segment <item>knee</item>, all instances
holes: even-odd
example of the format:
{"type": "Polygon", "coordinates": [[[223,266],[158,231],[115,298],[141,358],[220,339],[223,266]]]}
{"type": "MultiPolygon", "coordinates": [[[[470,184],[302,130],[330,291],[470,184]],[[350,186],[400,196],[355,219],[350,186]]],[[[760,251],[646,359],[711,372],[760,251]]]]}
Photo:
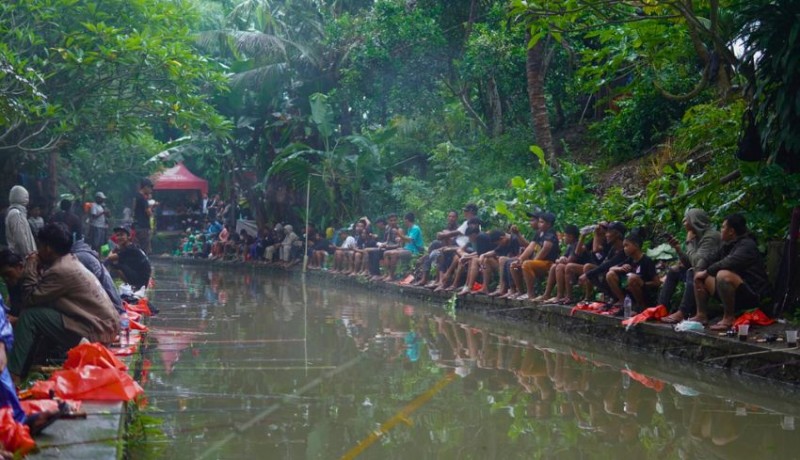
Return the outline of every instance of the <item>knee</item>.
{"type": "Polygon", "coordinates": [[[731,271],[727,270],[722,270],[717,273],[716,278],[717,283],[724,283],[735,284],[742,279],[735,273],[731,271]]]}
{"type": "Polygon", "coordinates": [[[642,287],[644,283],[641,277],[637,275],[631,275],[628,280],[628,285],[629,287],[640,288],[642,287]]]}
{"type": "Polygon", "coordinates": [[[619,277],[616,272],[614,272],[610,271],[606,273],[606,280],[609,282],[617,283],[619,281],[619,277]]]}

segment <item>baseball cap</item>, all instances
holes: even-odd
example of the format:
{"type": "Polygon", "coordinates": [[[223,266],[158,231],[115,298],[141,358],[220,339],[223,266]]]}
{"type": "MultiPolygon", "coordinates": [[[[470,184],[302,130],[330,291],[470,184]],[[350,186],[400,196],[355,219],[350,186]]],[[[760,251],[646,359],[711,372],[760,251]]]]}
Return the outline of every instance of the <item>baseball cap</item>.
{"type": "Polygon", "coordinates": [[[96,198],[105,199],[106,199],[106,195],[103,192],[99,191],[98,191],[95,196],[96,198]]]}

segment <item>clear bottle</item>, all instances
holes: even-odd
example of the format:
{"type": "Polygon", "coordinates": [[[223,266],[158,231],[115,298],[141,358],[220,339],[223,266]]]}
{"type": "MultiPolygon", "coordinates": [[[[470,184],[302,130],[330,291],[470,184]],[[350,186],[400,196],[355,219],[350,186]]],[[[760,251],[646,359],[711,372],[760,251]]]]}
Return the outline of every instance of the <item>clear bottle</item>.
{"type": "Polygon", "coordinates": [[[623,304],[624,318],[630,318],[632,315],[632,300],[629,295],[626,295],[623,304]]]}
{"type": "Polygon", "coordinates": [[[130,321],[126,312],[120,314],[120,338],[121,344],[126,345],[130,344],[130,321]]]}

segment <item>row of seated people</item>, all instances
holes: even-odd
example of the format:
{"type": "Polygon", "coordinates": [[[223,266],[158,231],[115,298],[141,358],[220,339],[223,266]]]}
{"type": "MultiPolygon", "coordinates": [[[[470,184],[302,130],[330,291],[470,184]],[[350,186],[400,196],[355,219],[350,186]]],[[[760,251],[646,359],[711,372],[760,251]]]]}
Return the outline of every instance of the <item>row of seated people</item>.
{"type": "Polygon", "coordinates": [[[445,228],[436,234],[436,240],[423,252],[421,234],[412,214],[405,215],[405,229],[399,228],[396,214],[376,222],[377,233],[372,233],[370,220],[362,218],[350,229],[341,229],[338,246],[315,232],[309,245],[310,269],[323,267],[327,258],[333,257],[332,271],[354,275],[364,275],[386,281],[394,281],[399,262],[418,255],[413,284],[440,291],[452,291],[460,295],[485,295],[533,302],[569,305],[578,301],[593,302],[599,293],[612,312],[619,312],[627,296],[636,312],[660,304],[669,307],[680,283],[686,283],[680,302],[664,322],[673,323],[688,319],[708,324],[708,301],[715,297],[722,302],[723,316],[711,330],[727,330],[733,324],[737,311],[756,307],[771,294],[764,259],[741,214],[733,214],[723,219],[720,231],[715,230],[707,213],[700,209],[688,209],[683,220],[686,236],[683,242],[671,235],[661,236],[676,251],[679,261],[662,275],[657,269],[656,264],[642,249],[646,235],[642,229],[629,230],[622,222],[602,222],[579,229],[574,225],[565,225],[563,235],[555,231],[556,216],[548,212],[531,212],[529,221],[532,237],[528,240],[515,225],[507,230],[483,230],[474,203],[464,207],[464,221],[459,225],[458,212],[450,210],[445,228]],[[582,291],[582,299],[572,297],[576,286],[582,291]]]}
{"type": "MultiPolygon", "coordinates": [[[[426,248],[413,213],[405,214],[402,227],[396,213],[372,222],[364,216],[348,228],[318,232],[312,224],[299,236],[290,225],[277,224],[273,230],[263,230],[254,238],[243,232],[239,238],[211,243],[212,258],[216,254],[215,245],[222,245],[222,253],[230,246],[240,260],[258,260],[290,266],[298,263],[307,255],[309,270],[330,267],[330,272],[369,277],[374,280],[395,281],[398,270],[407,261],[416,261],[412,275],[402,277],[403,281],[439,291],[452,291],[460,295],[481,295],[543,303],[573,304],[579,301],[593,302],[599,293],[612,311],[619,311],[628,296],[637,312],[661,303],[669,307],[680,283],[686,283],[681,299],[672,313],[662,320],[674,324],[686,318],[708,324],[708,302],[716,296],[724,307],[723,317],[711,329],[726,330],[733,324],[737,311],[758,306],[770,293],[764,261],[742,215],[734,214],[724,218],[719,232],[715,229],[707,213],[700,209],[688,209],[683,220],[686,235],[683,243],[670,234],[660,236],[676,251],[679,261],[662,276],[642,248],[646,237],[642,229],[629,230],[622,222],[601,222],[579,229],[574,225],[565,225],[563,233],[556,232],[556,216],[548,212],[529,212],[530,238],[526,238],[516,225],[504,230],[484,230],[475,204],[467,204],[463,210],[464,220],[460,223],[457,211],[449,211],[445,228],[436,234],[436,240],[426,248]],[[582,293],[580,300],[573,295],[576,286],[582,293]]],[[[221,232],[236,235],[228,227],[221,232]]]]}

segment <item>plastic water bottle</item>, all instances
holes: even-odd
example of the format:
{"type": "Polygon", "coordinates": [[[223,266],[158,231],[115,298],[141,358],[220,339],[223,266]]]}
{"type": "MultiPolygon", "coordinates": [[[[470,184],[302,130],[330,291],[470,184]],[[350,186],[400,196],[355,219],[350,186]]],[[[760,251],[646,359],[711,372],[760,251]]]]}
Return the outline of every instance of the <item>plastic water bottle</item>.
{"type": "Polygon", "coordinates": [[[127,313],[122,313],[120,316],[120,329],[121,343],[124,339],[123,345],[128,345],[130,342],[130,322],[127,313]]]}
{"type": "Polygon", "coordinates": [[[630,318],[632,315],[632,301],[629,295],[626,295],[623,304],[624,318],[630,318]]]}

